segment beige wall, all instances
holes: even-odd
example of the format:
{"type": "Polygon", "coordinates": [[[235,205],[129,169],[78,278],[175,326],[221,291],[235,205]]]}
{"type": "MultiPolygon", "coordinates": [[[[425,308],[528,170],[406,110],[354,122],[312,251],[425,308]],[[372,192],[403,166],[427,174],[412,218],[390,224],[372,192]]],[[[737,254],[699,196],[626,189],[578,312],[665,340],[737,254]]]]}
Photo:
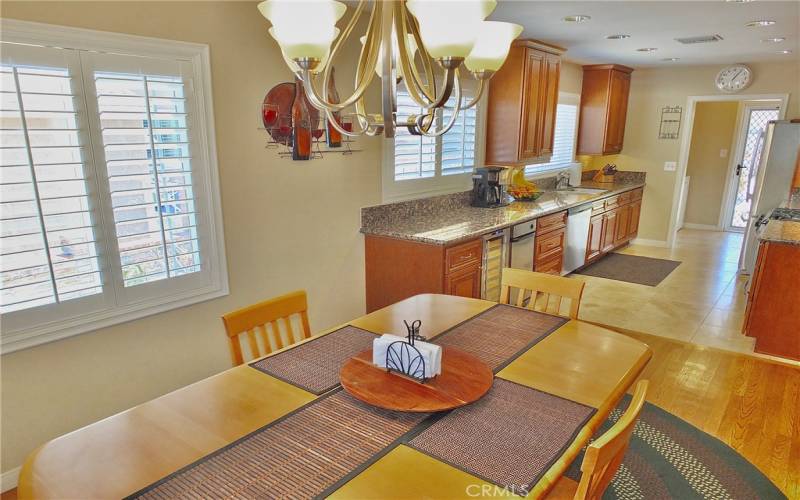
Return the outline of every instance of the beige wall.
{"type": "MultiPolygon", "coordinates": [[[[633,71],[624,143],[622,154],[608,157],[593,157],[591,162],[587,162],[586,169],[598,168],[609,162],[614,163],[622,170],[647,172],[647,184],[644,194],[639,234],[639,238],[663,242],[667,240],[676,172],[663,170],[664,162],[678,161],[680,141],[657,139],[661,107],[679,105],[685,108],[689,96],[720,95],[714,84],[715,75],[724,66],[691,66],[645,69],[633,71]]],[[[782,63],[769,63],[749,64],[755,75],[752,85],[741,94],[791,93],[786,118],[800,117],[800,61],[792,59],[782,63]]],[[[686,126],[685,117],[681,128],[686,126]]]]}
{"type": "Polygon", "coordinates": [[[572,62],[564,61],[562,62],[559,85],[559,91],[576,94],[581,94],[583,73],[582,66],[572,62]]]}
{"type": "Polygon", "coordinates": [[[689,223],[714,226],[718,224],[724,189],[727,178],[729,163],[735,141],[735,134],[739,103],[734,101],[726,102],[699,102],[696,107],[686,175],[691,177],[686,207],[685,222],[689,223]],[[722,158],[719,153],[724,148],[728,153],[722,158]]]}
{"type": "MultiPolygon", "coordinates": [[[[256,124],[260,102],[269,87],[292,79],[273,40],[266,34],[267,22],[256,11],[254,2],[87,2],[2,2],[4,17],[210,44],[220,178],[231,294],[227,297],[2,356],[2,471],[13,469],[35,447],[52,438],[230,367],[228,348],[220,319],[223,312],[300,287],[309,290],[312,330],[318,331],[364,313],[363,241],[359,231],[360,207],[380,202],[380,139],[360,140],[361,152],[349,157],[331,155],[322,160],[295,162],[279,158],[274,151],[265,149],[266,137],[256,124]]],[[[340,95],[347,94],[355,56],[352,46],[341,64],[340,95]]]]}

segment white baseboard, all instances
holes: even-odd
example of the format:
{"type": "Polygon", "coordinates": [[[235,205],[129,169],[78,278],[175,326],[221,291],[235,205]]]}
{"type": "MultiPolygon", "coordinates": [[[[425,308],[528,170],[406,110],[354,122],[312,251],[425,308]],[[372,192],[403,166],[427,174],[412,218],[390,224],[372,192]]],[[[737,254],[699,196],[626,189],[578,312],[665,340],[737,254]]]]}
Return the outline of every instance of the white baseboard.
{"type": "Polygon", "coordinates": [[[661,247],[667,247],[668,245],[666,241],[662,240],[645,239],[641,238],[636,238],[631,241],[631,244],[638,245],[650,246],[661,247]]]}
{"type": "Polygon", "coordinates": [[[12,469],[5,472],[0,475],[0,492],[5,492],[12,489],[17,487],[21,466],[12,469]]]}
{"type": "Polygon", "coordinates": [[[722,231],[719,227],[715,225],[704,224],[690,223],[684,223],[681,229],[693,229],[697,230],[718,231],[722,231]]]}

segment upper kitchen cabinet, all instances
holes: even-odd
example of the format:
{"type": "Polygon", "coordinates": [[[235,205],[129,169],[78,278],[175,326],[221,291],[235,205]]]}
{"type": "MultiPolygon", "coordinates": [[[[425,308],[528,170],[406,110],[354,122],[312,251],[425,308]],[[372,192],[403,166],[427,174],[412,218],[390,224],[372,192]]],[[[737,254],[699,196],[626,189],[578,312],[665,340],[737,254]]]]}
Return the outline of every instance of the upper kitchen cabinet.
{"type": "Polygon", "coordinates": [[[584,66],[577,152],[580,155],[597,155],[616,154],[622,151],[632,68],[614,64],[584,66]]]}
{"type": "Polygon", "coordinates": [[[485,162],[490,165],[517,165],[548,162],[552,154],[558,93],[562,48],[532,40],[517,40],[512,45],[507,60],[491,81],[488,98],[486,148],[485,162]]]}

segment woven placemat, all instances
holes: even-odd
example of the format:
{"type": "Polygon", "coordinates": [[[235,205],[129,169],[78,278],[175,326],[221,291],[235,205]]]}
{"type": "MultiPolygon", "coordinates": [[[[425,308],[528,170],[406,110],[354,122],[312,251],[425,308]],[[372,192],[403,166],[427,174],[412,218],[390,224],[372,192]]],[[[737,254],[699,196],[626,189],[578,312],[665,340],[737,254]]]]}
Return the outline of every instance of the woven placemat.
{"type": "Polygon", "coordinates": [[[400,413],[375,408],[360,402],[341,389],[326,395],[146,488],[128,497],[148,499],[201,498],[312,498],[320,494],[373,459],[428,416],[424,414],[400,413]]]}
{"type": "Polygon", "coordinates": [[[452,411],[409,440],[409,446],[476,476],[524,496],[574,440],[575,436],[595,412],[593,408],[502,379],[496,379],[492,388],[479,402],[452,411]]]}
{"type": "Polygon", "coordinates": [[[346,326],[340,329],[251,364],[254,368],[313,393],[319,395],[339,385],[339,372],[343,364],[349,359],[362,351],[371,348],[376,335],[365,330],[351,326],[346,326]]]}
{"type": "Polygon", "coordinates": [[[456,326],[432,339],[433,342],[443,346],[452,346],[467,352],[477,357],[487,364],[495,373],[511,362],[528,349],[568,321],[569,319],[502,304],[498,304],[484,312],[456,326]]]}

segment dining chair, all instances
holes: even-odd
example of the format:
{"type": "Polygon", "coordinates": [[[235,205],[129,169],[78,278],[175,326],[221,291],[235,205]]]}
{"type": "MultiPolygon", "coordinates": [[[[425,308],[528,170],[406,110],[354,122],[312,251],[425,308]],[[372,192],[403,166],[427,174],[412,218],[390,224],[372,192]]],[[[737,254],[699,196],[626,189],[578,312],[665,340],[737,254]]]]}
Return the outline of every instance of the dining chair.
{"type": "Polygon", "coordinates": [[[581,466],[581,474],[580,481],[576,482],[566,477],[562,476],[547,496],[547,500],[599,500],[610,483],[622,462],[629,445],[631,436],[643,407],[648,386],[648,380],[640,380],[635,387],[633,396],[627,409],[613,426],[587,447],[581,466]]]}
{"type": "Polygon", "coordinates": [[[257,358],[310,337],[311,333],[307,313],[308,308],[306,292],[301,290],[293,292],[277,297],[225,314],[222,318],[229,340],[232,359],[234,366],[244,363],[243,353],[240,338],[242,334],[246,334],[250,351],[252,358],[257,358]],[[292,326],[292,319],[299,316],[300,326],[299,339],[292,326]],[[279,320],[284,324],[284,335],[282,335],[279,320]],[[258,337],[260,337],[263,353],[259,346],[258,337]]]}
{"type": "Polygon", "coordinates": [[[563,299],[567,298],[570,302],[568,318],[577,319],[582,295],[585,284],[582,280],[511,268],[504,268],[502,272],[502,285],[500,302],[547,313],[548,312],[559,315],[563,299]],[[515,298],[512,302],[512,292],[516,293],[515,298]]]}

